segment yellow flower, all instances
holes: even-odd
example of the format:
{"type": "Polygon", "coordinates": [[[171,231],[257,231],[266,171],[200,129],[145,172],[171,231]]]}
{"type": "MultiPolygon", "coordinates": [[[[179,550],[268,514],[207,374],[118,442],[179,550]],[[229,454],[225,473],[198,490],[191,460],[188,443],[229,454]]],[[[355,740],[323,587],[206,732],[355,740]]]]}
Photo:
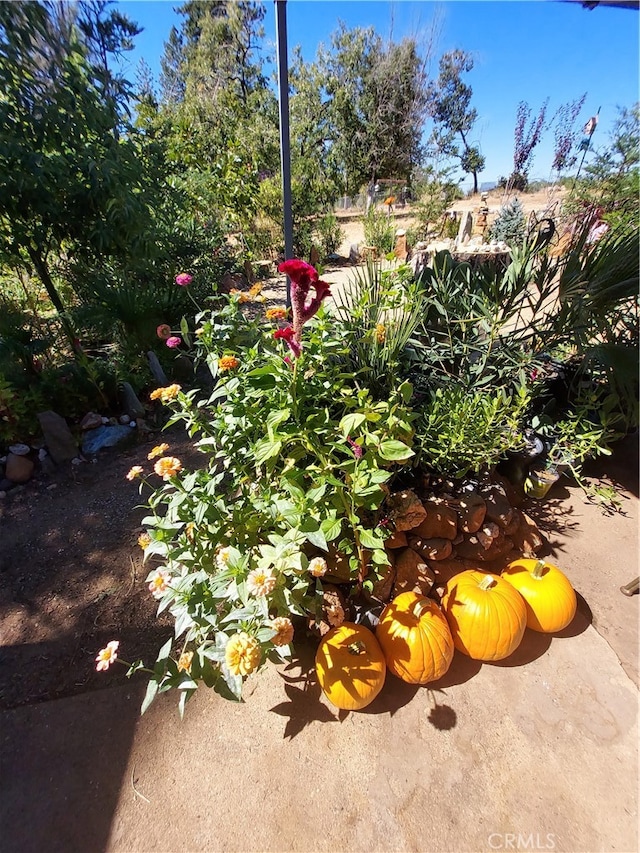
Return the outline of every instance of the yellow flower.
{"type": "Polygon", "coordinates": [[[234,356],[222,356],[218,361],[218,367],[220,372],[223,372],[237,368],[241,362],[234,356]]]}
{"type": "Polygon", "coordinates": [[[189,542],[193,542],[194,538],[195,525],[194,522],[188,522],[185,528],[185,533],[187,538],[189,542]]]}
{"type": "Polygon", "coordinates": [[[381,345],[385,342],[386,334],[386,330],[383,324],[380,323],[376,325],[375,332],[375,336],[377,343],[381,345]]]}
{"type": "Polygon", "coordinates": [[[117,653],[119,645],[119,641],[110,641],[105,648],[100,650],[96,658],[96,670],[99,671],[107,670],[113,662],[114,663],[118,656],[117,653]]]}
{"type": "Polygon", "coordinates": [[[150,460],[162,455],[169,449],[169,445],[163,442],[162,444],[155,446],[149,453],[147,457],[150,460]]]}
{"type": "Polygon", "coordinates": [[[276,578],[271,569],[256,569],[248,574],[246,585],[248,592],[258,597],[266,595],[273,591],[276,585],[276,578]]]}
{"type": "Polygon", "coordinates": [[[265,316],[267,320],[282,320],[286,318],[288,313],[286,307],[277,306],[266,310],[265,316]]]}
{"type": "Polygon", "coordinates": [[[132,481],[140,477],[143,473],[143,469],[140,465],[136,465],[131,468],[127,474],[126,477],[127,480],[132,481]]]}
{"type": "Polygon", "coordinates": [[[245,632],[241,632],[232,636],[228,642],[225,651],[225,658],[227,666],[233,675],[247,676],[256,669],[260,662],[261,654],[260,647],[256,639],[252,637],[245,632]]]}
{"type": "Polygon", "coordinates": [[[173,401],[177,396],[181,389],[180,384],[172,384],[172,385],[162,388],[155,389],[150,395],[150,400],[155,400],[160,399],[163,404],[173,401]]]}
{"type": "Polygon", "coordinates": [[[183,652],[180,656],[177,666],[179,671],[184,671],[190,673],[192,661],[194,654],[191,650],[188,652],[183,652]]]}
{"type": "Polygon", "coordinates": [[[168,571],[164,569],[156,569],[147,576],[148,587],[149,591],[153,594],[154,598],[160,599],[167,589],[170,578],[170,575],[168,571]]]}
{"type": "Polygon", "coordinates": [[[215,555],[216,564],[220,570],[224,570],[227,567],[231,549],[228,547],[219,546],[216,550],[215,555]]]}
{"type": "Polygon", "coordinates": [[[180,460],[174,457],[163,457],[156,462],[154,468],[155,473],[160,476],[166,481],[177,474],[183,468],[180,460]]]}
{"type": "Polygon", "coordinates": [[[249,294],[251,298],[257,297],[261,292],[263,288],[262,283],[256,282],[249,290],[249,294]]]}
{"type": "Polygon", "coordinates": [[[148,533],[144,532],[139,535],[137,542],[139,546],[144,550],[150,546],[151,542],[151,538],[148,533]]]}
{"type": "Polygon", "coordinates": [[[290,619],[285,617],[278,617],[272,620],[271,625],[277,633],[270,641],[276,646],[282,646],[290,644],[292,642],[294,634],[294,629],[290,619]]]}
{"type": "Polygon", "coordinates": [[[327,563],[325,559],[321,557],[314,557],[309,563],[308,569],[311,574],[315,577],[321,577],[327,572],[328,568],[327,563]]]}

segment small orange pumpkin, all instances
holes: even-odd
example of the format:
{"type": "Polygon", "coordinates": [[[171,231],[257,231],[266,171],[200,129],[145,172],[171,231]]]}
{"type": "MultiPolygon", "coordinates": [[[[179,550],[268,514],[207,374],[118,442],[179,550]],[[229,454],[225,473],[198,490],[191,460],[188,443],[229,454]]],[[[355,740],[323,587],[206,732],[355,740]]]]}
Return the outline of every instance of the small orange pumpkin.
{"type": "Polygon", "coordinates": [[[576,594],[567,577],[555,565],[539,560],[522,558],[509,564],[503,572],[502,577],[514,587],[524,599],[527,613],[527,627],[542,633],[554,633],[562,630],[570,624],[575,615],[577,607],[576,594]]]}
{"type": "Polygon", "coordinates": [[[399,678],[411,684],[424,684],[437,679],[444,675],[450,666],[454,653],[453,641],[446,619],[435,602],[412,591],[407,591],[399,595],[384,608],[375,633],[384,654],[388,668],[399,678]]]}
{"type": "Polygon", "coordinates": [[[371,703],[383,687],[386,674],[386,667],[384,655],[373,633],[363,626],[347,622],[326,633],[317,651],[315,661],[316,674],[321,688],[331,703],[339,709],[350,710],[360,710],[371,703]]]}
{"type": "Polygon", "coordinates": [[[524,600],[513,586],[500,577],[477,570],[466,570],[452,577],[446,585],[442,602],[442,606],[449,625],[456,648],[473,659],[485,661],[497,661],[508,657],[520,645],[526,626],[526,608],[524,600]]]}

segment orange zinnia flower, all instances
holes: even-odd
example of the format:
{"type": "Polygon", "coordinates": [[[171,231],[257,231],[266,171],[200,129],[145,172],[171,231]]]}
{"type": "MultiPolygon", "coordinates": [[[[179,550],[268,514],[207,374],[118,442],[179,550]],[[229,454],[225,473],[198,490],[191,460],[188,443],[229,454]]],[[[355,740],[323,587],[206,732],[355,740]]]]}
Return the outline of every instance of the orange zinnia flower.
{"type": "Polygon", "coordinates": [[[160,476],[166,481],[168,480],[182,470],[182,465],[179,459],[172,457],[163,457],[156,462],[154,468],[155,473],[160,476]]]}
{"type": "Polygon", "coordinates": [[[133,466],[129,471],[126,476],[126,480],[132,481],[140,477],[143,473],[143,468],[140,466],[133,466]]]}
{"type": "Polygon", "coordinates": [[[248,592],[258,597],[266,595],[273,591],[276,585],[276,578],[271,569],[256,569],[248,574],[246,585],[248,592]]]}
{"type": "Polygon", "coordinates": [[[240,361],[234,356],[222,356],[218,361],[218,367],[220,372],[223,372],[237,368],[240,364],[240,361]]]}
{"type": "Polygon", "coordinates": [[[184,671],[190,673],[192,661],[194,654],[191,650],[188,652],[183,652],[180,656],[177,666],[179,671],[184,671]]]}
{"type": "Polygon", "coordinates": [[[147,457],[150,460],[162,455],[169,449],[169,445],[166,443],[162,443],[162,444],[155,446],[149,453],[147,457]]]}
{"type": "Polygon", "coordinates": [[[265,313],[266,320],[281,320],[286,319],[288,313],[286,308],[281,306],[267,309],[265,313]]]}
{"type": "Polygon", "coordinates": [[[378,344],[383,344],[386,338],[386,330],[384,325],[380,323],[376,325],[375,332],[375,337],[378,344]]]}
{"type": "Polygon", "coordinates": [[[150,400],[155,400],[160,399],[163,404],[173,401],[177,396],[181,389],[180,384],[172,384],[172,385],[162,388],[155,389],[150,395],[150,400]]]}
{"type": "Polygon", "coordinates": [[[271,641],[275,646],[282,646],[290,644],[292,642],[294,634],[294,629],[290,619],[285,617],[278,617],[272,620],[271,625],[276,632],[277,632],[271,641]]]}
{"type": "Polygon", "coordinates": [[[144,532],[139,535],[137,542],[139,546],[144,550],[150,546],[151,542],[151,538],[148,533],[144,532]]]}
{"type": "Polygon", "coordinates": [[[119,646],[119,641],[110,641],[105,648],[100,650],[96,658],[96,671],[106,671],[110,666],[118,657],[117,653],[119,646]]]}
{"type": "Polygon", "coordinates": [[[326,560],[321,557],[314,557],[309,563],[308,569],[311,574],[315,577],[321,577],[327,572],[328,568],[326,560]]]}

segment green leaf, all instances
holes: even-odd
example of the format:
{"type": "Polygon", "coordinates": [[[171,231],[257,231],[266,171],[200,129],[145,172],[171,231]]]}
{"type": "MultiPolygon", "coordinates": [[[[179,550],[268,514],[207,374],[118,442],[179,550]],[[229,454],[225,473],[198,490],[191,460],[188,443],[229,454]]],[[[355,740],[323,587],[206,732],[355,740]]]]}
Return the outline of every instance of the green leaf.
{"type": "Polygon", "coordinates": [[[340,421],[339,428],[342,434],[346,437],[355,432],[359,426],[363,424],[366,420],[365,414],[358,412],[346,414],[340,421]]]}
{"type": "Polygon", "coordinates": [[[374,550],[383,549],[384,547],[384,540],[379,536],[373,533],[372,531],[364,529],[360,529],[359,534],[360,542],[363,547],[374,550]]]}
{"type": "Polygon", "coordinates": [[[269,438],[265,438],[258,441],[254,448],[254,456],[257,464],[262,464],[265,462],[278,456],[282,448],[282,440],[272,440],[269,438]]]}
{"type": "Polygon", "coordinates": [[[155,680],[151,680],[148,684],[144,698],[141,707],[140,714],[143,715],[146,711],[153,701],[158,691],[158,682],[155,680]]]}
{"type": "Polygon", "coordinates": [[[342,521],[341,517],[336,519],[325,519],[321,524],[321,528],[328,542],[332,541],[337,538],[341,534],[342,521]]]}
{"type": "Polygon", "coordinates": [[[410,458],[414,453],[407,445],[400,441],[396,440],[386,440],[381,442],[377,452],[383,459],[391,461],[402,461],[410,458]]]}

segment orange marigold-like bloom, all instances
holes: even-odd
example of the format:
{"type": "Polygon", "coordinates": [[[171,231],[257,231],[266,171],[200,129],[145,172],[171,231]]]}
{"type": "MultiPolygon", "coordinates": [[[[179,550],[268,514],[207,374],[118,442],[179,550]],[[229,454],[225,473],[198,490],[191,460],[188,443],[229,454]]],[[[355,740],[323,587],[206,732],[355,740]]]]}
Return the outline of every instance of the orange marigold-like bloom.
{"type": "Polygon", "coordinates": [[[249,292],[250,297],[254,298],[258,296],[261,292],[263,288],[262,283],[257,282],[250,287],[249,292]]]}
{"type": "Polygon", "coordinates": [[[172,457],[164,457],[155,462],[154,469],[155,473],[160,476],[166,481],[168,480],[182,470],[182,465],[179,459],[172,457]]]}
{"type": "Polygon", "coordinates": [[[148,533],[144,532],[139,535],[137,542],[139,546],[144,550],[150,546],[151,542],[151,538],[148,533]]]}
{"type": "Polygon", "coordinates": [[[169,445],[167,443],[163,443],[156,446],[151,450],[147,457],[149,461],[165,453],[169,449],[169,445]]]}
{"type": "Polygon", "coordinates": [[[170,579],[170,575],[168,571],[164,569],[155,569],[147,578],[149,591],[153,594],[154,598],[160,599],[167,590],[170,579]]]}
{"type": "Polygon", "coordinates": [[[190,673],[192,661],[194,654],[191,650],[188,652],[183,652],[180,656],[177,666],[179,671],[184,671],[190,673]]]}
{"type": "Polygon", "coordinates": [[[232,636],[228,642],[225,651],[225,660],[228,667],[232,674],[236,675],[247,676],[256,669],[260,662],[261,654],[260,647],[256,639],[245,632],[241,632],[232,636]]]}
{"type": "Polygon", "coordinates": [[[250,572],[247,578],[246,586],[249,593],[257,597],[264,596],[272,592],[276,585],[276,578],[271,569],[257,569],[250,572]]]}
{"type": "Polygon", "coordinates": [[[119,646],[119,641],[110,641],[105,648],[101,649],[96,658],[96,671],[104,671],[108,670],[111,664],[114,663],[118,656],[117,653],[119,646]]]}
{"type": "Polygon", "coordinates": [[[271,625],[277,633],[270,641],[276,646],[282,646],[290,644],[292,642],[294,634],[294,629],[291,620],[286,617],[278,617],[272,620],[271,625]]]}
{"type": "Polygon", "coordinates": [[[375,337],[378,344],[383,344],[386,338],[386,330],[384,325],[380,323],[376,325],[375,332],[375,337]]]}
{"type": "Polygon", "coordinates": [[[314,557],[309,563],[308,569],[311,574],[315,577],[322,577],[327,572],[328,568],[327,562],[324,558],[320,557],[314,557]]]}
{"type": "Polygon", "coordinates": [[[163,404],[173,401],[177,396],[181,389],[180,384],[172,384],[172,385],[162,388],[155,389],[150,395],[150,400],[155,400],[160,399],[163,404]]]}
{"type": "Polygon", "coordinates": [[[127,474],[126,477],[127,480],[132,481],[140,477],[143,473],[143,469],[140,465],[136,465],[131,468],[127,474]]]}
{"type": "Polygon", "coordinates": [[[288,311],[286,307],[278,306],[266,310],[265,314],[266,320],[281,320],[286,319],[288,311]]]}
{"type": "Polygon", "coordinates": [[[240,361],[234,356],[222,356],[218,361],[218,369],[223,372],[237,368],[240,364],[240,361]]]}

